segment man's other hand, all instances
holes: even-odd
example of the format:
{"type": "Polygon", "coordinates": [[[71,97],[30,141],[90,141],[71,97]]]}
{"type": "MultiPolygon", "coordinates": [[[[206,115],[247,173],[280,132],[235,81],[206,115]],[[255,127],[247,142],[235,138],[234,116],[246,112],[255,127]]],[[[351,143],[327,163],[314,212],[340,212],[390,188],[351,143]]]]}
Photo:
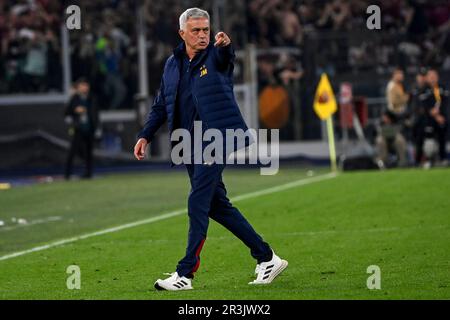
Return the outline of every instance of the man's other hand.
{"type": "Polygon", "coordinates": [[[143,160],[145,155],[146,148],[148,144],[147,140],[144,138],[140,138],[137,142],[134,148],[134,156],[135,156],[137,160],[143,160]]]}
{"type": "Polygon", "coordinates": [[[222,32],[218,32],[215,37],[216,42],[214,44],[215,47],[224,47],[230,44],[232,42],[226,33],[221,31],[222,32]]]}

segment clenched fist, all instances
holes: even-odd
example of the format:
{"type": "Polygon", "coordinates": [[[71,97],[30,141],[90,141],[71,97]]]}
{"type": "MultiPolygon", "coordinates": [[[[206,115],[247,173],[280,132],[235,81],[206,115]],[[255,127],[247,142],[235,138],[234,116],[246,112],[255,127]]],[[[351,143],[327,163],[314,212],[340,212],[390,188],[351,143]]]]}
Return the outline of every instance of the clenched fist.
{"type": "Polygon", "coordinates": [[[146,148],[148,144],[147,140],[144,138],[140,138],[137,142],[134,148],[134,156],[135,156],[137,160],[143,160],[145,155],[146,148]]]}
{"type": "Polygon", "coordinates": [[[218,32],[215,37],[216,42],[214,44],[215,47],[224,47],[230,44],[231,43],[231,39],[229,37],[226,33],[221,31],[222,32],[218,32]]]}

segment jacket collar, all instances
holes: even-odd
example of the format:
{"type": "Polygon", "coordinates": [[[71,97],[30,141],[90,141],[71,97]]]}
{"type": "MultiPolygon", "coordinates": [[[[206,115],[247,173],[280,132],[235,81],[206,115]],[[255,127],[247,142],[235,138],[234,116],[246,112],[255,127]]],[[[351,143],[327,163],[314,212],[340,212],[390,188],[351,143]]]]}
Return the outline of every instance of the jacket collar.
{"type": "Polygon", "coordinates": [[[181,42],[173,51],[174,56],[177,58],[181,58],[183,53],[184,53],[186,49],[185,44],[184,42],[181,42]]]}
{"type": "MultiPolygon", "coordinates": [[[[177,58],[177,59],[179,62],[183,54],[185,54],[186,50],[186,47],[184,42],[181,42],[173,51],[174,57],[177,58]]],[[[203,59],[203,58],[211,48],[213,45],[211,42],[210,43],[207,48],[199,52],[195,57],[196,62],[195,65],[200,61],[203,59]]]]}

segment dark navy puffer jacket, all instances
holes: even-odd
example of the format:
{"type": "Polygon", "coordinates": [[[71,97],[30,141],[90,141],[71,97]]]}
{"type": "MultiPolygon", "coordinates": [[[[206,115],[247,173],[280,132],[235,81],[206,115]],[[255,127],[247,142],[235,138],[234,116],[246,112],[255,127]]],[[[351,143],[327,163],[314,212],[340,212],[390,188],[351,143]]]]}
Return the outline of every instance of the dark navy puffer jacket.
{"type": "MultiPolygon", "coordinates": [[[[248,129],[244,121],[234,96],[232,80],[235,54],[231,45],[220,48],[214,47],[211,43],[207,48],[198,53],[200,55],[191,67],[191,81],[193,100],[204,130],[214,128],[221,131],[225,140],[225,129],[241,129],[245,131],[248,129]]],[[[174,117],[177,92],[180,76],[181,58],[186,49],[183,42],[176,48],[171,56],[166,61],[159,92],[154,101],[144,127],[137,137],[146,139],[150,142],[161,125],[167,120],[170,135],[174,129],[174,117]]],[[[248,145],[254,141],[246,141],[244,146],[248,145]]]]}

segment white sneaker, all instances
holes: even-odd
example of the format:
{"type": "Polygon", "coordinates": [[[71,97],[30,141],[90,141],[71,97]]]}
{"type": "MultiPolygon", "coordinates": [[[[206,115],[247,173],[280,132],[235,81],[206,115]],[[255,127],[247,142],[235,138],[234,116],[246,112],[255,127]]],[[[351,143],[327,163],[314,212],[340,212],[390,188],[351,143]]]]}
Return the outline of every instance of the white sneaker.
{"type": "Polygon", "coordinates": [[[179,290],[189,290],[193,289],[192,284],[192,280],[183,276],[184,277],[179,277],[178,273],[176,272],[169,274],[172,275],[168,278],[163,280],[159,279],[155,282],[154,287],[158,290],[178,291],[179,290]]]}
{"type": "Polygon", "coordinates": [[[257,264],[255,268],[255,271],[254,272],[256,276],[257,276],[259,272],[261,267],[260,268],[260,264],[257,264]]]}
{"type": "Polygon", "coordinates": [[[253,281],[248,284],[269,284],[288,266],[288,262],[285,260],[283,260],[274,253],[273,252],[273,256],[270,261],[261,263],[256,266],[255,273],[257,274],[257,278],[253,281]]]}

